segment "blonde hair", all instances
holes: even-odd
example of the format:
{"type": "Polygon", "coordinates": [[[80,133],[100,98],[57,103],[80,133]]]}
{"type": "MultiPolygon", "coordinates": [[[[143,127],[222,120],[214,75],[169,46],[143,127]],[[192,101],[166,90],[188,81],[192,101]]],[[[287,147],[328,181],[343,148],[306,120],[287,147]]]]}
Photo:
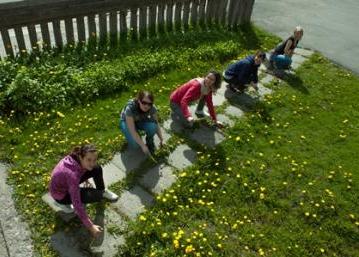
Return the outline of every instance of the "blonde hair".
{"type": "Polygon", "coordinates": [[[302,32],[303,33],[304,32],[302,27],[300,26],[296,26],[294,32],[294,33],[298,32],[302,32]]]}

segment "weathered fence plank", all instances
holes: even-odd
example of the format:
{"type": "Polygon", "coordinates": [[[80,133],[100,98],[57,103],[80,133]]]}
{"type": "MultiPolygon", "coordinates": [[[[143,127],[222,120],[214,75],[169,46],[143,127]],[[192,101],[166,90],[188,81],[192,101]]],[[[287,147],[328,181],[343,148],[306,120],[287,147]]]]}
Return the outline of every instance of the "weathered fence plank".
{"type": "Polygon", "coordinates": [[[155,5],[151,5],[149,8],[149,36],[152,36],[156,34],[156,22],[157,10],[157,6],[155,5]]]}
{"type": "Polygon", "coordinates": [[[241,23],[245,22],[249,22],[250,20],[253,9],[254,4],[255,0],[243,0],[247,3],[246,4],[244,7],[244,13],[243,17],[241,21],[241,23]]]}
{"type": "Polygon", "coordinates": [[[127,32],[128,34],[127,25],[127,18],[126,20],[127,13],[127,9],[123,10],[121,10],[120,13],[120,39],[122,40],[126,40],[127,38],[127,32]]]}
{"type": "Polygon", "coordinates": [[[1,34],[5,49],[7,55],[11,57],[15,56],[14,55],[13,48],[10,38],[9,33],[7,29],[1,29],[1,34]]]}
{"type": "Polygon", "coordinates": [[[158,6],[158,17],[157,21],[158,31],[159,33],[163,33],[164,31],[164,17],[165,5],[161,5],[163,4],[159,5],[158,6]]]}
{"type": "Polygon", "coordinates": [[[24,36],[23,32],[22,27],[15,27],[14,31],[15,31],[16,40],[18,45],[19,51],[20,54],[24,54],[25,51],[26,53],[26,47],[25,43],[24,36]]]}
{"type": "Polygon", "coordinates": [[[118,41],[118,28],[117,23],[118,25],[118,20],[117,11],[112,11],[114,12],[110,12],[109,20],[110,28],[110,41],[111,45],[116,45],[118,41]]]}
{"type": "Polygon", "coordinates": [[[85,28],[84,17],[82,16],[78,16],[80,17],[76,17],[77,32],[78,36],[78,41],[80,44],[84,44],[86,41],[86,37],[85,28]]]}
{"type": "MultiPolygon", "coordinates": [[[[31,45],[33,51],[34,50],[38,50],[38,43],[37,45],[38,40],[36,31],[35,27],[36,26],[32,24],[27,26],[28,31],[31,45]]],[[[56,40],[56,31],[54,31],[55,35],[55,42],[56,40]]]]}
{"type": "Polygon", "coordinates": [[[182,12],[182,2],[176,2],[175,8],[175,12],[174,23],[176,30],[181,30],[182,24],[181,16],[182,12]]]}
{"type": "Polygon", "coordinates": [[[166,10],[166,27],[168,32],[171,32],[173,29],[173,8],[174,6],[172,1],[170,1],[167,3],[166,10]]]}
{"type": "Polygon", "coordinates": [[[224,0],[220,1],[220,6],[219,4],[218,11],[217,22],[222,25],[225,25],[226,16],[226,12],[227,8],[228,0],[224,0]]]}
{"type": "Polygon", "coordinates": [[[131,37],[133,39],[137,39],[138,35],[137,33],[138,29],[137,20],[137,9],[134,9],[134,8],[130,10],[130,21],[131,37]]]}
{"type": "Polygon", "coordinates": [[[241,15],[242,3],[245,1],[236,1],[233,8],[233,12],[232,21],[230,23],[231,26],[234,27],[239,24],[239,21],[241,17],[241,15]]]}
{"type": "Polygon", "coordinates": [[[205,14],[206,8],[205,10],[206,6],[206,0],[199,0],[199,10],[198,14],[199,18],[199,24],[203,25],[204,23],[205,25],[206,16],[205,18],[206,12],[205,14]]]}
{"type": "Polygon", "coordinates": [[[140,38],[143,39],[147,38],[147,7],[142,7],[140,8],[139,23],[139,28],[140,38]]]}
{"type": "Polygon", "coordinates": [[[91,14],[92,15],[88,15],[88,25],[89,37],[88,41],[92,44],[96,43],[97,37],[96,25],[95,20],[95,15],[91,14]]]}
{"type": "Polygon", "coordinates": [[[106,43],[107,39],[107,13],[100,13],[99,16],[99,28],[100,30],[99,35],[100,45],[102,45],[106,43]]]}
{"type": "Polygon", "coordinates": [[[192,1],[191,9],[191,13],[190,22],[193,27],[197,26],[198,18],[198,13],[199,1],[197,0],[193,0],[195,1],[192,1]]]}
{"type": "Polygon", "coordinates": [[[42,45],[44,49],[50,48],[51,46],[50,36],[49,32],[48,23],[46,22],[40,24],[42,39],[42,45]]]}

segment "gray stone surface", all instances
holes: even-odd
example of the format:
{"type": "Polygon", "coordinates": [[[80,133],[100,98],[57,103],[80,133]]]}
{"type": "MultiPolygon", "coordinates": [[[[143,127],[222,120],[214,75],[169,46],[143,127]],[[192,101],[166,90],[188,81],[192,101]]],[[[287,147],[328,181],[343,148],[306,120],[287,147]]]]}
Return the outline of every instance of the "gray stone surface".
{"type": "Polygon", "coordinates": [[[180,170],[185,168],[191,165],[196,159],[196,152],[189,147],[189,146],[182,144],[178,146],[177,146],[175,150],[170,154],[168,159],[168,163],[174,167],[180,170]]]}
{"type": "MultiPolygon", "coordinates": [[[[12,191],[10,186],[6,184],[7,175],[6,170],[7,166],[1,163],[0,164],[0,201],[1,205],[0,212],[1,229],[2,231],[0,235],[1,246],[0,249],[4,247],[6,251],[9,250],[10,256],[23,257],[29,257],[33,256],[33,249],[32,242],[30,238],[30,234],[28,226],[22,219],[18,214],[15,208],[12,198],[12,191]]],[[[6,257],[7,256],[7,252],[6,255],[0,255],[6,257]]]]}
{"type": "Polygon", "coordinates": [[[148,171],[146,173],[140,180],[140,184],[153,193],[158,194],[170,187],[176,180],[176,177],[173,172],[173,168],[169,166],[163,165],[165,164],[161,164],[154,167],[148,171]]]}
{"type": "Polygon", "coordinates": [[[127,148],[124,152],[121,152],[115,155],[111,162],[120,169],[124,171],[127,174],[131,171],[139,167],[142,162],[147,158],[144,154],[140,148],[132,149],[127,148]]]}
{"type": "Polygon", "coordinates": [[[272,82],[275,78],[275,77],[269,74],[267,74],[259,81],[263,84],[262,85],[272,82]]]}
{"type": "Polygon", "coordinates": [[[47,193],[42,196],[42,200],[60,217],[65,221],[67,222],[73,218],[77,216],[76,215],[75,213],[66,213],[62,212],[62,210],[58,205],[54,199],[53,199],[49,193],[47,193]]]}
{"type": "Polygon", "coordinates": [[[313,54],[314,54],[314,51],[313,51],[309,49],[300,48],[296,48],[295,50],[295,54],[301,55],[308,58],[313,54]]]}
{"type": "Polygon", "coordinates": [[[233,116],[238,118],[243,116],[244,114],[244,113],[240,108],[233,106],[229,106],[225,109],[225,113],[228,115],[233,116]]]}
{"type": "MultiPolygon", "coordinates": [[[[171,136],[164,127],[161,127],[161,129],[163,140],[163,144],[167,144],[166,143],[171,136]]],[[[159,147],[159,143],[160,141],[157,135],[156,135],[154,139],[155,144],[157,148],[159,147]]]]}
{"type": "Polygon", "coordinates": [[[164,129],[170,132],[180,133],[184,131],[184,127],[178,122],[173,121],[170,117],[169,119],[165,121],[163,125],[164,129]]]}
{"type": "Polygon", "coordinates": [[[114,164],[111,162],[109,162],[109,163],[103,166],[103,175],[106,188],[107,187],[119,181],[120,181],[126,177],[126,172],[123,170],[119,168],[114,164]]]}
{"type": "Polygon", "coordinates": [[[148,193],[145,190],[138,186],[135,186],[129,190],[124,191],[117,202],[113,204],[117,210],[131,219],[135,219],[136,218],[138,214],[142,213],[145,209],[145,207],[149,207],[153,205],[154,203],[154,198],[148,193]]]}
{"type": "Polygon", "coordinates": [[[227,115],[222,114],[218,114],[217,116],[217,120],[221,122],[225,125],[231,127],[234,125],[234,121],[230,119],[227,115]]]}
{"type": "Polygon", "coordinates": [[[213,105],[215,106],[219,106],[223,104],[226,100],[224,96],[224,94],[216,93],[217,94],[213,95],[212,99],[213,101],[213,105]]]}
{"type": "Polygon", "coordinates": [[[260,81],[258,84],[258,95],[261,97],[266,96],[264,95],[271,94],[272,92],[272,90],[264,86],[263,85],[260,81]]]}
{"type": "Polygon", "coordinates": [[[199,128],[194,130],[193,133],[190,134],[190,138],[195,141],[199,143],[208,147],[213,148],[218,144],[222,142],[225,138],[223,134],[219,132],[216,128],[203,125],[199,125],[201,126],[199,128]]]}
{"type": "Polygon", "coordinates": [[[94,223],[104,228],[104,232],[97,238],[92,238],[86,228],[82,227],[78,228],[74,228],[69,231],[59,231],[52,236],[50,241],[53,248],[58,252],[61,257],[94,257],[98,256],[105,257],[113,257],[117,252],[117,248],[125,243],[124,236],[110,233],[117,230],[125,230],[126,224],[120,216],[120,215],[110,209],[104,210],[101,206],[96,212],[96,216],[94,219],[94,223]]]}
{"type": "Polygon", "coordinates": [[[300,45],[307,48],[314,49],[322,53],[329,58],[359,74],[359,67],[358,62],[359,50],[358,46],[359,36],[357,25],[359,9],[359,5],[357,0],[345,0],[341,1],[331,0],[303,0],[299,1],[295,0],[256,0],[254,6],[252,18],[253,22],[268,31],[277,35],[284,39],[288,37],[292,32],[296,25],[301,25],[304,29],[304,35],[300,45]]]}
{"type": "Polygon", "coordinates": [[[7,247],[6,238],[3,236],[5,236],[3,231],[2,228],[1,219],[0,221],[0,256],[7,257],[9,257],[9,252],[7,247]]]}
{"type": "Polygon", "coordinates": [[[296,54],[295,53],[292,57],[292,63],[291,65],[293,69],[297,69],[303,62],[307,60],[306,58],[300,55],[296,54]]]}

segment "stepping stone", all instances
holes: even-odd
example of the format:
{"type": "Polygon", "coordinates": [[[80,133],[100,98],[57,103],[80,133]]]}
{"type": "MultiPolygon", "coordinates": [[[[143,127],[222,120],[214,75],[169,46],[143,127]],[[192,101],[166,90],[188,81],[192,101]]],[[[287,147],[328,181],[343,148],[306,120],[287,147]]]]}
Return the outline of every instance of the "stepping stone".
{"type": "Polygon", "coordinates": [[[139,183],[154,194],[159,194],[163,191],[170,187],[176,180],[176,177],[173,172],[173,168],[169,166],[163,165],[165,164],[160,164],[147,171],[145,175],[140,179],[139,183]]]}
{"type": "Polygon", "coordinates": [[[260,83],[262,83],[262,85],[267,84],[271,82],[272,82],[275,77],[269,74],[265,74],[267,75],[262,79],[261,78],[260,83]]]}
{"type": "Polygon", "coordinates": [[[42,200],[58,215],[66,222],[67,222],[74,218],[77,215],[74,213],[64,213],[60,207],[58,206],[56,201],[54,200],[50,194],[51,193],[47,193],[42,196],[42,200]]]}
{"type": "Polygon", "coordinates": [[[117,202],[113,204],[117,210],[131,219],[135,219],[136,218],[138,214],[142,213],[145,209],[145,207],[149,207],[153,205],[154,203],[154,199],[152,196],[139,186],[135,186],[129,190],[124,191],[117,202]]]}
{"type": "Polygon", "coordinates": [[[244,114],[244,113],[240,108],[233,106],[229,106],[225,109],[225,113],[228,115],[233,116],[238,118],[243,116],[244,114]]]}
{"type": "MultiPolygon", "coordinates": [[[[163,140],[163,144],[167,144],[166,143],[171,136],[167,131],[167,130],[162,127],[161,128],[163,140]]],[[[154,141],[157,148],[159,147],[159,141],[160,143],[158,136],[156,135],[155,134],[154,141]]]]}
{"type": "Polygon", "coordinates": [[[177,133],[180,133],[184,131],[184,127],[178,122],[173,121],[171,118],[169,119],[164,122],[163,126],[165,129],[165,130],[177,133]]]}
{"type": "Polygon", "coordinates": [[[192,164],[196,159],[196,152],[189,147],[189,146],[182,144],[178,146],[177,146],[175,150],[171,153],[168,159],[168,163],[172,166],[180,170],[187,168],[187,167],[192,165],[192,164]]]}
{"type": "MultiPolygon", "coordinates": [[[[213,94],[212,101],[213,99],[213,105],[215,106],[219,106],[223,104],[226,100],[226,97],[225,99],[224,95],[225,94],[221,94],[217,92],[214,96],[213,94]]],[[[224,93],[224,91],[222,92],[224,93]]]]}
{"type": "Polygon", "coordinates": [[[147,157],[142,151],[141,148],[131,149],[127,148],[124,152],[121,152],[115,155],[111,162],[114,165],[123,171],[127,174],[131,171],[138,168],[140,165],[147,157]]]}
{"type": "Polygon", "coordinates": [[[223,134],[219,132],[216,128],[212,128],[201,124],[199,128],[194,130],[194,132],[189,135],[191,139],[203,145],[205,145],[211,148],[213,148],[218,144],[222,142],[225,138],[223,134]]]}
{"type": "Polygon", "coordinates": [[[33,256],[33,250],[32,241],[30,237],[30,233],[27,225],[18,214],[15,207],[12,196],[12,189],[7,183],[7,172],[8,166],[0,162],[0,230],[0,256],[3,257],[9,256],[24,257],[33,256]]]}
{"type": "Polygon", "coordinates": [[[308,58],[313,54],[314,54],[314,51],[308,49],[300,48],[296,48],[295,50],[295,54],[300,55],[301,55],[308,58]]]}
{"type": "Polygon", "coordinates": [[[225,90],[226,92],[228,83],[224,81],[222,81],[221,86],[217,91],[216,93],[217,95],[221,95],[224,96],[225,94],[225,90]]]}
{"type": "Polygon", "coordinates": [[[112,257],[116,255],[118,251],[118,247],[124,244],[125,240],[122,235],[110,234],[116,230],[124,230],[126,226],[125,223],[119,214],[110,209],[102,210],[97,211],[94,223],[104,228],[104,232],[97,238],[93,239],[85,227],[81,226],[81,228],[74,228],[67,232],[63,231],[60,231],[51,236],[50,242],[53,248],[58,252],[61,257],[84,257],[91,256],[112,257]]]}
{"type": "Polygon", "coordinates": [[[0,256],[9,256],[7,251],[5,238],[3,236],[3,231],[0,230],[0,256]]]}
{"type": "Polygon", "coordinates": [[[231,127],[234,125],[234,121],[230,119],[227,115],[222,114],[218,114],[217,116],[217,120],[221,122],[225,125],[231,127]]]}
{"type": "Polygon", "coordinates": [[[262,83],[258,83],[258,93],[261,98],[264,96],[268,94],[272,94],[272,90],[264,86],[263,85],[262,83]]]}
{"type": "Polygon", "coordinates": [[[122,180],[126,177],[126,172],[123,170],[119,168],[114,164],[111,162],[110,162],[104,166],[103,167],[103,174],[104,180],[106,187],[110,186],[110,185],[122,180]]]}
{"type": "Polygon", "coordinates": [[[295,53],[292,57],[292,63],[291,65],[293,69],[296,69],[307,60],[306,58],[300,55],[296,54],[295,53]]]}

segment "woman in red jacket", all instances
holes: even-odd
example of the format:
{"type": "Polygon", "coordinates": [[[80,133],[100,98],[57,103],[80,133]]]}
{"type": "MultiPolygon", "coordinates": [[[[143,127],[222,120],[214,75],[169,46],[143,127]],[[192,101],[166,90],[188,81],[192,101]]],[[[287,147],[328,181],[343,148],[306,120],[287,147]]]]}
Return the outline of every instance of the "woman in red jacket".
{"type": "Polygon", "coordinates": [[[221,75],[216,71],[211,71],[203,78],[196,78],[189,81],[181,86],[171,93],[170,100],[170,105],[172,112],[172,119],[178,121],[186,127],[192,127],[194,120],[190,112],[188,107],[189,103],[200,99],[195,112],[197,116],[204,116],[203,108],[205,103],[208,107],[209,113],[214,123],[219,126],[223,125],[217,120],[212,100],[212,94],[216,92],[220,88],[221,84],[221,75]]]}

